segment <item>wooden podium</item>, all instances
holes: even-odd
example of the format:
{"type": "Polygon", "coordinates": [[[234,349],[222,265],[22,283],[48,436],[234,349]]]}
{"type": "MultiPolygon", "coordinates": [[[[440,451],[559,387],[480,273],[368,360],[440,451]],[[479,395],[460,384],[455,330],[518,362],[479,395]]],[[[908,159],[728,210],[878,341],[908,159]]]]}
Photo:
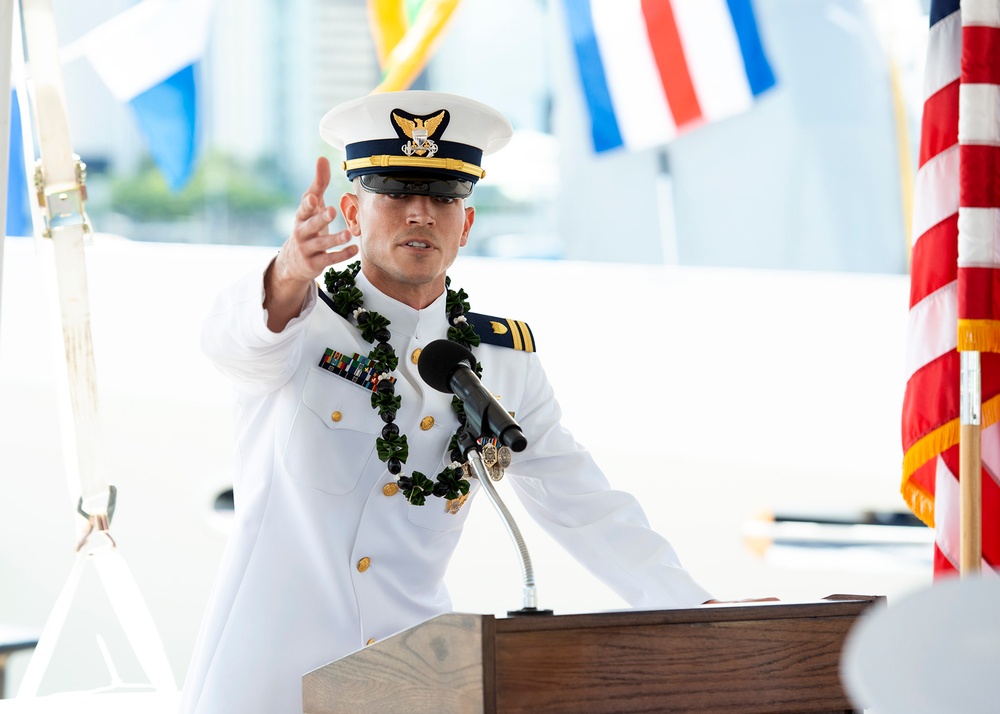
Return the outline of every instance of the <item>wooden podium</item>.
{"type": "Polygon", "coordinates": [[[857,616],[881,597],[835,595],[818,602],[801,604],[766,603],[712,606],[689,609],[495,619],[492,615],[444,614],[303,676],[304,714],[363,713],[499,713],[699,712],[703,713],[852,712],[838,676],[843,640],[857,616]]]}

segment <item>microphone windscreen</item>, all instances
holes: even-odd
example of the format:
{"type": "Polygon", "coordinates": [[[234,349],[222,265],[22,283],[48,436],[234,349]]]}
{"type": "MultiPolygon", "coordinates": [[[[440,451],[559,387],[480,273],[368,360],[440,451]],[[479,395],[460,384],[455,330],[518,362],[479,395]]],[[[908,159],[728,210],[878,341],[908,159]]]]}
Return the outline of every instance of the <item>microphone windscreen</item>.
{"type": "Polygon", "coordinates": [[[417,364],[419,376],[432,388],[445,393],[452,393],[450,382],[451,377],[460,362],[467,362],[470,367],[476,364],[476,359],[471,351],[459,344],[446,339],[440,339],[431,342],[422,349],[417,364]]]}

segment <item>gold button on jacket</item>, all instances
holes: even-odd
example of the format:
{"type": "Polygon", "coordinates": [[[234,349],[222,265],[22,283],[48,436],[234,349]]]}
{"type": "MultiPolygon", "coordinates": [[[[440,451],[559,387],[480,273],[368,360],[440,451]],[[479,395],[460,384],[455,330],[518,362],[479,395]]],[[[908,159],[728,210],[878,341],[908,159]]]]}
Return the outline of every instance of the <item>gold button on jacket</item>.
{"type": "Polygon", "coordinates": [[[369,557],[364,557],[358,561],[357,568],[358,571],[363,573],[369,569],[371,561],[369,557]]]}

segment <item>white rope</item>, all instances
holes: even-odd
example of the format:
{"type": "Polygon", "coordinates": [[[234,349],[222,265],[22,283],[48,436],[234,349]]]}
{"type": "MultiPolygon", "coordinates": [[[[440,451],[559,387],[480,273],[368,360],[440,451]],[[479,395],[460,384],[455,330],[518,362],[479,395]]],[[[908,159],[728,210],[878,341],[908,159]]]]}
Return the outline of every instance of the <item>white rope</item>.
{"type": "Polygon", "coordinates": [[[108,595],[114,610],[135,653],[139,662],[154,688],[161,692],[177,692],[176,682],[153,619],[125,561],[116,547],[99,550],[93,557],[93,563],[108,595]]]}
{"type": "Polygon", "coordinates": [[[43,676],[53,656],[57,641],[65,623],[83,573],[85,555],[81,554],[75,561],[69,576],[48,618],[29,661],[17,693],[17,698],[31,698],[36,696],[43,676]]]}
{"type": "MultiPolygon", "coordinates": [[[[81,550],[74,562],[71,572],[50,614],[26,669],[17,693],[17,699],[29,699],[37,696],[43,677],[55,652],[57,642],[67,620],[88,563],[94,566],[127,638],[131,645],[140,665],[154,688],[159,692],[170,693],[177,691],[176,683],[154,622],[144,602],[140,592],[119,550],[110,543],[96,548],[81,550]]],[[[112,669],[112,684],[115,677],[112,669]]]]}

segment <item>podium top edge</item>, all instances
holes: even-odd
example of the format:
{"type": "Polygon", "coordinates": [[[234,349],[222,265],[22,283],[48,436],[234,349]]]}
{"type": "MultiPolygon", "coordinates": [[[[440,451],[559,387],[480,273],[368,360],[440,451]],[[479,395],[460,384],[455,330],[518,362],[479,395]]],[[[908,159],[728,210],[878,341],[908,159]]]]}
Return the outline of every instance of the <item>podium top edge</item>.
{"type": "Polygon", "coordinates": [[[648,610],[620,610],[589,613],[556,614],[548,616],[520,617],[495,617],[491,615],[478,615],[482,618],[493,620],[497,634],[519,632],[617,626],[723,622],[730,621],[849,616],[853,617],[871,606],[885,601],[885,596],[869,595],[848,595],[836,594],[816,601],[800,602],[764,601],[744,603],[724,603],[687,608],[648,610]]]}

